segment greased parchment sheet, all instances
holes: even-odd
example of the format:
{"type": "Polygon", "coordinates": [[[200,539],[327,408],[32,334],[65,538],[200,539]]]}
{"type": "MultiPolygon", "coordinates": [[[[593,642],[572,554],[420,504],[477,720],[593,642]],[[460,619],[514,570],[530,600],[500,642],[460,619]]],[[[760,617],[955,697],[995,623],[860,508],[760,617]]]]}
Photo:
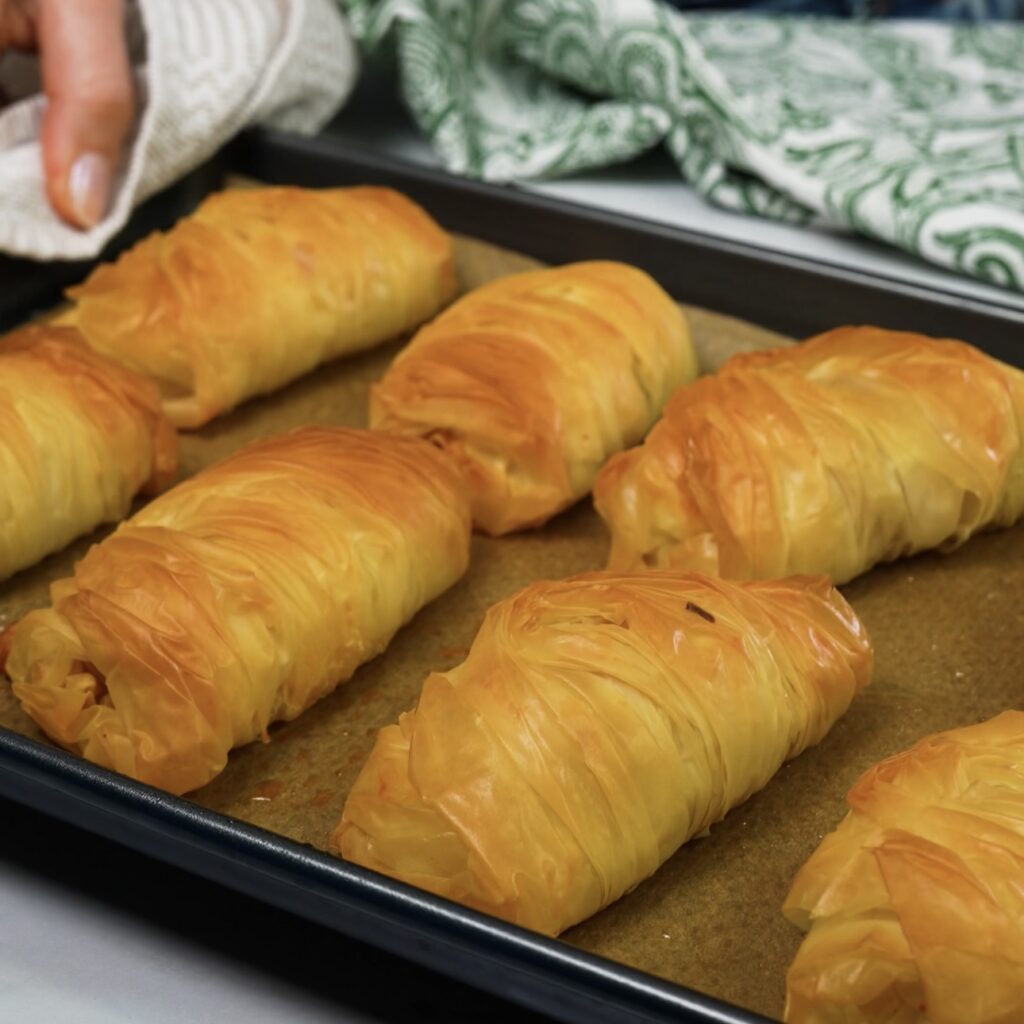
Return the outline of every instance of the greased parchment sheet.
{"type": "MultiPolygon", "coordinates": [[[[1024,707],[1024,526],[976,538],[951,556],[924,556],[877,569],[843,589],[873,635],[877,653],[875,680],[824,742],[782,769],[769,786],[712,828],[710,837],[693,841],[629,896],[566,934],[564,941],[770,1016],[781,1016],[785,973],[800,938],[779,912],[793,874],[844,812],[843,796],[860,771],[933,731],[973,723],[1009,707],[1024,707]]],[[[378,729],[413,705],[427,672],[447,669],[462,659],[489,605],[531,581],[604,567],[607,534],[587,500],[538,531],[496,540],[476,537],[468,576],[400,632],[387,652],[293,723],[273,727],[269,744],[256,743],[234,752],[224,774],[190,797],[201,805],[323,849],[378,729]]],[[[278,394],[248,404],[196,434],[183,435],[183,474],[191,474],[252,439],[309,422],[364,425],[370,383],[381,376],[400,346],[399,342],[321,369],[278,394]]],[[[713,368],[734,352],[779,344],[778,335],[704,310],[687,309],[704,370],[713,368]]],[[[66,575],[101,531],[0,585],[0,625],[47,601],[48,582],[66,575]]],[[[474,240],[459,239],[458,258],[464,288],[538,264],[474,240]]],[[[5,681],[0,681],[0,724],[38,739],[42,736],[18,708],[5,681]]]]}

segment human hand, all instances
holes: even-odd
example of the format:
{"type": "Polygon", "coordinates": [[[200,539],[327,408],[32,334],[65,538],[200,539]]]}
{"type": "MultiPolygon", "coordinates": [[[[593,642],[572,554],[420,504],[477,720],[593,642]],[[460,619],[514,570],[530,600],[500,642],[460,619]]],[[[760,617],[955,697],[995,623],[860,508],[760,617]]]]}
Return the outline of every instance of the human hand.
{"type": "Polygon", "coordinates": [[[135,94],[124,29],[124,0],[0,0],[0,55],[7,49],[38,51],[44,91],[48,101],[42,129],[43,170],[48,197],[55,211],[69,223],[85,228],[95,225],[107,211],[113,177],[120,163],[124,142],[135,117],[135,94]]]}

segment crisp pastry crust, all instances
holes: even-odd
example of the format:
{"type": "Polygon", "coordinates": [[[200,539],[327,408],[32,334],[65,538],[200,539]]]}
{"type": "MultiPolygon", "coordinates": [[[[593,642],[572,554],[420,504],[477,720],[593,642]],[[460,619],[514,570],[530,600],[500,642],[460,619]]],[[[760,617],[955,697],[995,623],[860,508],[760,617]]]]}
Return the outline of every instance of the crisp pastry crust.
{"type": "Polygon", "coordinates": [[[265,734],[270,722],[292,719],[385,648],[399,627],[460,577],[468,564],[470,521],[461,481],[442,454],[424,441],[340,428],[305,428],[249,446],[153,501],[85,556],[71,577],[51,585],[52,608],[29,613],[15,628],[6,668],[23,708],[54,740],[99,764],[176,793],[200,787],[223,769],[229,750],[265,734]]]}
{"type": "Polygon", "coordinates": [[[128,514],[133,496],[141,490],[154,493],[170,482],[177,470],[177,439],[172,425],[163,417],[156,388],[143,378],[92,353],[73,329],[39,325],[22,329],[0,340],[0,580],[30,565],[105,522],[117,521],[128,514]]]}
{"type": "Polygon", "coordinates": [[[837,591],[821,578],[735,584],[679,571],[628,574],[596,573],[534,585],[491,608],[464,664],[426,679],[418,706],[382,732],[346,803],[332,845],[349,860],[532,929],[556,934],[610,904],[654,872],[673,852],[768,782],[782,764],[822,738],[869,679],[873,655],[865,630],[837,591]]]}
{"type": "Polygon", "coordinates": [[[849,815],[828,835],[797,875],[783,912],[808,933],[788,974],[786,1020],[793,1024],[1011,1024],[1024,1020],[1024,713],[1010,710],[985,723],[928,737],[909,750],[872,767],[848,793],[849,815]]]}
{"type": "Polygon", "coordinates": [[[846,327],[792,347],[732,358],[715,374],[677,392],[643,445],[609,461],[595,484],[595,502],[612,533],[610,568],[685,567],[735,578],[768,578],[795,573],[821,573],[843,583],[878,563],[931,548],[952,549],[981,529],[1010,525],[1024,513],[1024,373],[988,357],[965,343],[865,327],[846,327]]]}
{"type": "Polygon", "coordinates": [[[250,397],[277,389],[325,361],[388,341],[423,322],[454,297],[457,289],[451,240],[421,208],[396,191],[374,187],[323,190],[278,187],[227,191],[212,196],[168,233],[154,233],[111,264],[100,265],[83,284],[68,291],[76,305],[62,320],[77,325],[94,349],[158,381],[167,414],[180,427],[196,428],[250,397]]]}
{"type": "Polygon", "coordinates": [[[541,524],[586,494],[607,457],[642,439],[675,388],[696,376],[696,359],[682,311],[648,275],[630,266],[608,262],[588,262],[504,277],[472,292],[417,333],[371,394],[371,424],[378,428],[427,436],[456,459],[469,482],[475,526],[494,535],[541,524]]]}

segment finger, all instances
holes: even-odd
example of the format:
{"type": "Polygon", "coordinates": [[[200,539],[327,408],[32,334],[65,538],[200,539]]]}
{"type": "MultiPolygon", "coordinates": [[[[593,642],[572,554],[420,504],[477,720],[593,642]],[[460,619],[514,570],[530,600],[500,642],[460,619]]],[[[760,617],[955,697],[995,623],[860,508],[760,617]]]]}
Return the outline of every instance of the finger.
{"type": "Polygon", "coordinates": [[[44,90],[48,100],[42,135],[44,172],[49,199],[60,216],[79,227],[91,227],[104,217],[109,201],[111,187],[135,113],[134,90],[125,37],[123,0],[38,0],[37,32],[44,90]]]}
{"type": "Polygon", "coordinates": [[[35,48],[35,0],[0,0],[0,52],[7,49],[30,50],[35,48]]]}

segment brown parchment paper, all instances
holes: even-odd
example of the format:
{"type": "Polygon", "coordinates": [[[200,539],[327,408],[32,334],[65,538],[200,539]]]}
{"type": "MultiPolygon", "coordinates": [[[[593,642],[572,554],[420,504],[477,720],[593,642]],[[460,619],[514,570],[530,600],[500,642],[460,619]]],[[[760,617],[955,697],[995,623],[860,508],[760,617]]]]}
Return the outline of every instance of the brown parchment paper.
{"type": "MultiPolygon", "coordinates": [[[[796,870],[844,813],[843,796],[861,770],[934,731],[974,723],[1021,703],[1024,686],[1024,525],[976,538],[955,554],[922,556],[877,569],[843,589],[873,636],[877,652],[875,680],[823,743],[785,767],[767,787],[713,828],[710,837],[692,841],[633,893],[563,936],[564,941],[773,1017],[782,1015],[785,972],[801,938],[778,911],[796,870]]],[[[475,537],[468,575],[400,632],[387,652],[295,722],[272,728],[272,741],[236,750],[222,776],[190,797],[198,804],[324,849],[377,730],[414,704],[426,673],[449,668],[462,660],[489,605],[530,582],[603,567],[608,542],[602,525],[586,500],[538,531],[497,540],[475,537]]],[[[310,422],[365,425],[369,384],[383,374],[401,341],[321,369],[274,396],[256,400],[183,440],[183,474],[190,474],[254,438],[310,422]]],[[[48,582],[71,573],[74,561],[108,531],[101,531],[0,585],[0,625],[46,603],[48,582]]],[[[705,371],[737,351],[779,345],[781,337],[733,319],[686,306],[705,371]]],[[[495,277],[536,266],[536,262],[469,239],[458,240],[460,277],[466,290],[495,277]]],[[[5,681],[0,681],[0,725],[44,739],[17,706],[5,681]]]]}

